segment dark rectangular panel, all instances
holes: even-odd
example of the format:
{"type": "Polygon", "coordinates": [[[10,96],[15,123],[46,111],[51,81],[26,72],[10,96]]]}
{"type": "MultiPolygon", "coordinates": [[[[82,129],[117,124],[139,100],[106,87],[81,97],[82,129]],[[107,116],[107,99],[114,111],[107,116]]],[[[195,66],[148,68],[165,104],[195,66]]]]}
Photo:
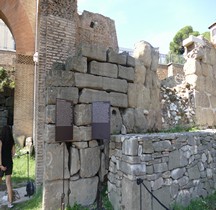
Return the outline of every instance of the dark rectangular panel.
{"type": "Polygon", "coordinates": [[[98,101],[92,103],[92,138],[94,139],[98,139],[109,140],[110,138],[110,102],[104,101],[98,101]]]}
{"type": "Polygon", "coordinates": [[[70,141],[74,140],[73,139],[73,102],[68,100],[56,98],[56,119],[55,136],[55,140],[59,142],[70,141]]]}

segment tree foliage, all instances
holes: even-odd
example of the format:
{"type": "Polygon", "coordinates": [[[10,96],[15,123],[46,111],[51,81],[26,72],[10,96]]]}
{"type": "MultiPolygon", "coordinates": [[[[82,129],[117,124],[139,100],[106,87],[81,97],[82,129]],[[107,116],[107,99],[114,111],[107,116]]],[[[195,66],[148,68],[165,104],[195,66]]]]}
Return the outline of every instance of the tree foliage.
{"type": "Polygon", "coordinates": [[[3,92],[5,87],[7,87],[13,89],[15,87],[15,83],[8,73],[7,73],[6,69],[5,69],[2,67],[0,67],[0,92],[3,92]]]}
{"type": "Polygon", "coordinates": [[[170,52],[176,54],[180,54],[178,55],[182,54],[182,44],[183,40],[187,38],[191,35],[197,36],[201,34],[197,31],[193,31],[193,30],[192,26],[186,26],[184,27],[178,31],[174,37],[172,42],[170,42],[170,52]]]}
{"type": "Polygon", "coordinates": [[[203,37],[209,41],[210,41],[210,33],[211,32],[207,31],[203,33],[202,32],[203,37]]]}

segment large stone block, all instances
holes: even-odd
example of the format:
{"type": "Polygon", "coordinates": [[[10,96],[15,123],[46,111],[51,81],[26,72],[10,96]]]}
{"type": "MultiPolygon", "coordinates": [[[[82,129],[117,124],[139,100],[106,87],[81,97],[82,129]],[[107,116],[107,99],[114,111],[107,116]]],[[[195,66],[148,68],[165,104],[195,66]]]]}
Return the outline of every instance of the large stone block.
{"type": "Polygon", "coordinates": [[[45,142],[48,143],[54,143],[55,141],[55,127],[56,129],[55,125],[50,124],[46,124],[45,127],[45,133],[44,137],[45,135],[44,139],[45,137],[45,142]]]}
{"type": "Polygon", "coordinates": [[[146,165],[144,163],[138,164],[132,164],[125,162],[121,161],[120,164],[120,169],[123,173],[131,175],[133,175],[133,179],[134,178],[137,176],[141,176],[146,174],[146,165]]]}
{"type": "Polygon", "coordinates": [[[134,82],[135,72],[134,68],[130,67],[127,67],[119,65],[118,67],[119,67],[118,77],[124,79],[125,79],[131,82],[134,82]]]}
{"type": "Polygon", "coordinates": [[[90,125],[91,123],[91,105],[89,104],[77,104],[74,109],[74,121],[75,125],[80,126],[86,125],[90,125]]]}
{"type": "Polygon", "coordinates": [[[106,77],[117,78],[118,72],[118,68],[116,64],[106,63],[104,63],[93,61],[91,62],[90,63],[90,73],[96,75],[104,76],[106,77]]]}
{"type": "Polygon", "coordinates": [[[136,138],[131,138],[129,139],[125,139],[123,142],[122,149],[122,153],[126,155],[133,156],[137,156],[138,154],[138,139],[136,138]]]}
{"type": "Polygon", "coordinates": [[[82,44],[80,47],[79,52],[82,56],[86,57],[91,60],[106,61],[107,53],[107,49],[100,45],[94,45],[82,44]]]}
{"type": "Polygon", "coordinates": [[[136,42],[134,51],[133,55],[134,57],[141,60],[144,64],[146,68],[150,68],[152,61],[152,47],[148,42],[144,41],[141,41],[137,43],[136,42]]]}
{"type": "Polygon", "coordinates": [[[85,57],[79,56],[75,56],[73,57],[69,57],[67,58],[65,66],[66,70],[71,71],[75,71],[83,73],[86,73],[87,71],[87,58],[85,57]]]}
{"type": "MultiPolygon", "coordinates": [[[[168,187],[163,187],[159,189],[154,191],[153,194],[168,208],[172,207],[170,205],[172,200],[171,197],[170,192],[170,188],[168,187]]],[[[164,210],[164,206],[163,208],[155,199],[152,199],[152,210],[164,210]]]]}
{"type": "Polygon", "coordinates": [[[207,94],[203,92],[200,92],[196,91],[195,94],[195,100],[196,106],[199,106],[205,108],[211,107],[210,106],[209,98],[207,94]]]}
{"type": "Polygon", "coordinates": [[[87,88],[98,89],[102,89],[103,85],[103,77],[91,75],[89,74],[75,73],[75,86],[79,88],[87,88]]]}
{"type": "Polygon", "coordinates": [[[46,85],[50,87],[53,86],[58,86],[56,87],[60,86],[64,87],[65,86],[73,86],[74,84],[74,73],[70,71],[60,70],[50,70],[46,77],[46,85]]]}
{"type": "Polygon", "coordinates": [[[146,118],[144,110],[139,108],[136,108],[134,111],[134,118],[135,122],[134,127],[134,131],[137,133],[146,132],[148,128],[148,125],[147,118],[146,118]]]}
{"type": "Polygon", "coordinates": [[[132,133],[134,130],[135,121],[134,114],[134,109],[130,108],[126,109],[122,115],[123,123],[123,125],[125,125],[127,132],[128,133],[132,133]]]}
{"type": "Polygon", "coordinates": [[[74,206],[75,203],[79,204],[83,206],[87,206],[93,204],[96,198],[98,185],[98,177],[96,176],[94,177],[81,179],[74,181],[70,180],[70,185],[71,193],[69,197],[69,202],[70,206],[74,206]]]}
{"type": "Polygon", "coordinates": [[[127,61],[126,62],[127,66],[131,67],[135,67],[135,58],[131,56],[128,54],[127,57],[127,61]]]}
{"type": "Polygon", "coordinates": [[[47,89],[46,100],[46,104],[49,105],[55,105],[56,103],[56,98],[60,98],[73,101],[74,104],[77,104],[78,100],[78,88],[74,87],[50,87],[47,89]]]}
{"type": "Polygon", "coordinates": [[[68,166],[69,155],[67,151],[66,145],[63,143],[61,144],[46,144],[45,147],[45,158],[44,177],[45,181],[48,181],[62,179],[63,177],[63,162],[64,164],[64,178],[66,179],[70,177],[68,166]],[[63,154],[63,149],[64,151],[64,157],[63,154]]]}
{"type": "Polygon", "coordinates": [[[80,169],[80,158],[78,149],[71,147],[70,149],[71,159],[70,170],[70,174],[71,176],[77,173],[80,169]]]}
{"type": "Polygon", "coordinates": [[[125,108],[128,107],[128,99],[126,94],[121,93],[111,92],[110,95],[110,99],[111,105],[117,107],[121,107],[125,108]]]}
{"type": "Polygon", "coordinates": [[[126,80],[120,79],[109,78],[103,77],[103,90],[109,91],[113,91],[118,92],[126,93],[128,89],[128,85],[126,80]]]}
{"type": "MultiPolygon", "coordinates": [[[[151,202],[152,204],[151,197],[151,196],[143,186],[137,185],[136,181],[132,181],[126,178],[123,178],[122,183],[122,209],[128,210],[137,209],[135,210],[141,209],[140,203],[142,206],[142,210],[148,210],[152,209],[151,202]],[[127,192],[133,192],[132,194],[127,192]],[[142,191],[142,192],[140,191],[141,189],[142,191]],[[140,201],[141,199],[141,203],[140,201]]],[[[145,183],[145,186],[146,184],[149,190],[150,188],[150,187],[148,183],[145,183]]]]}
{"type": "Polygon", "coordinates": [[[146,68],[142,62],[141,61],[136,59],[135,74],[134,82],[140,84],[144,85],[146,74],[146,68]]]}
{"type": "Polygon", "coordinates": [[[49,124],[54,124],[55,122],[55,118],[56,116],[55,111],[56,111],[55,107],[56,109],[55,105],[49,105],[47,106],[46,107],[46,123],[49,124]]]}
{"type": "Polygon", "coordinates": [[[120,54],[116,53],[113,49],[109,49],[107,55],[108,53],[108,62],[113,63],[124,65],[126,65],[127,55],[125,54],[120,54]]]}
{"type": "Polygon", "coordinates": [[[68,194],[67,194],[69,186],[69,180],[65,180],[64,183],[64,193],[63,190],[63,181],[61,180],[56,180],[58,181],[45,182],[44,185],[43,198],[44,204],[43,208],[47,210],[60,209],[61,209],[61,201],[62,193],[66,194],[65,195],[64,201],[66,202],[68,199],[68,194]]]}
{"type": "Polygon", "coordinates": [[[92,137],[91,126],[73,126],[73,141],[87,141],[91,140],[92,137]]]}
{"type": "Polygon", "coordinates": [[[89,89],[84,88],[81,92],[79,100],[80,103],[91,103],[95,101],[110,101],[109,93],[105,92],[106,91],[101,91],[89,89]]]}
{"type": "Polygon", "coordinates": [[[92,148],[80,149],[80,160],[81,162],[80,175],[82,178],[91,177],[97,174],[99,170],[100,166],[100,147],[96,147],[92,148]]]}
{"type": "Polygon", "coordinates": [[[122,123],[122,119],[119,109],[114,107],[111,107],[111,134],[119,134],[121,131],[122,123]]]}
{"type": "Polygon", "coordinates": [[[150,99],[150,90],[143,85],[141,84],[135,84],[129,83],[128,86],[128,103],[129,107],[134,108],[143,108],[148,110],[151,102],[150,99]]]}

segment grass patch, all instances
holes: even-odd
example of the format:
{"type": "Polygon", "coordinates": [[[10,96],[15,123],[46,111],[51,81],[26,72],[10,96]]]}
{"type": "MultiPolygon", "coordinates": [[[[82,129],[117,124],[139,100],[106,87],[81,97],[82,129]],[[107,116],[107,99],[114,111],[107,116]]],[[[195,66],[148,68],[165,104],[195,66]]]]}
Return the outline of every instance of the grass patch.
{"type": "Polygon", "coordinates": [[[200,130],[201,129],[195,126],[189,127],[188,127],[180,125],[176,125],[175,127],[165,130],[160,131],[166,133],[172,133],[187,132],[192,132],[200,130]]]}
{"type": "Polygon", "coordinates": [[[175,204],[173,207],[174,210],[216,210],[216,192],[212,194],[203,199],[199,198],[195,200],[192,200],[188,206],[186,207],[180,206],[182,205],[175,204]]]}

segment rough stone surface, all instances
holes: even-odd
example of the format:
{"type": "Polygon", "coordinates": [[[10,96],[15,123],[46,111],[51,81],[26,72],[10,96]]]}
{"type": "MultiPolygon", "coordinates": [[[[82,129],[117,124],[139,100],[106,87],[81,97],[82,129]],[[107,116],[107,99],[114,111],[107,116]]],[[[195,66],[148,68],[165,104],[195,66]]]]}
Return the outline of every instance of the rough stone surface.
{"type": "Polygon", "coordinates": [[[74,181],[70,181],[70,185],[71,193],[69,197],[69,200],[70,206],[74,206],[75,203],[80,204],[83,206],[87,206],[93,204],[96,198],[97,192],[98,181],[98,177],[96,176],[94,177],[81,179],[74,181]]]}
{"type": "Polygon", "coordinates": [[[95,148],[91,148],[81,149],[80,152],[80,160],[81,162],[80,175],[82,178],[91,177],[93,177],[98,172],[100,165],[100,147],[93,147],[95,148]]]}

